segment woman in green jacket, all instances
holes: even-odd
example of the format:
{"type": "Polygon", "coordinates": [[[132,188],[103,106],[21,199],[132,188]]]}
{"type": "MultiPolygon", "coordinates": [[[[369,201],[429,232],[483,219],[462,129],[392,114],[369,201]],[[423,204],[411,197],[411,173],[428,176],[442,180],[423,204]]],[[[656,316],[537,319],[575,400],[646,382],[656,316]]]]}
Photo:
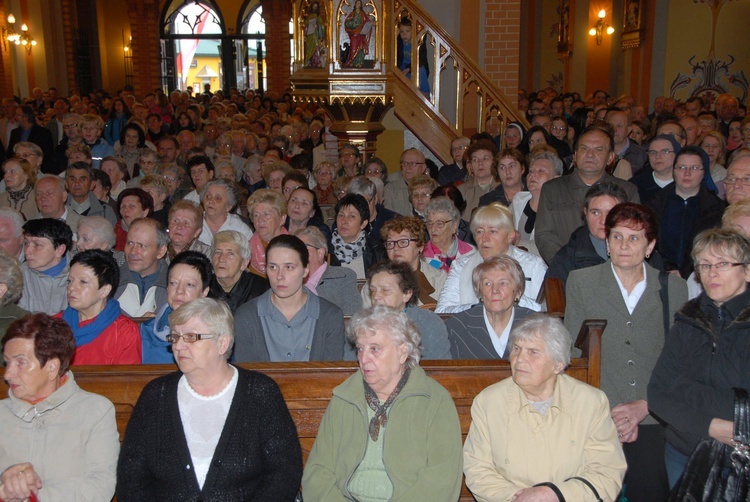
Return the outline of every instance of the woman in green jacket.
{"type": "Polygon", "coordinates": [[[415,501],[419,500],[454,501],[458,499],[462,480],[461,432],[457,413],[450,394],[419,367],[420,333],[405,314],[384,306],[377,306],[354,315],[348,324],[347,335],[356,348],[360,370],[335,389],[304,471],[301,491],[306,500],[344,501],[348,500],[369,501],[384,500],[415,501]]]}

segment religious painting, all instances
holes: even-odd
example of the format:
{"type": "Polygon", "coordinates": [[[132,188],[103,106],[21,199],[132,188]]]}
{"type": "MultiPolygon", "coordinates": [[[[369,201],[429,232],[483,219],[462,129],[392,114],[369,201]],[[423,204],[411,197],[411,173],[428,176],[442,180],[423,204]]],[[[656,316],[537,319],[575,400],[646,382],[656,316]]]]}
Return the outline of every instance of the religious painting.
{"type": "Polygon", "coordinates": [[[646,0],[626,0],[624,4],[624,8],[622,40],[622,49],[634,48],[639,47],[643,39],[642,18],[646,0]]]}
{"type": "Polygon", "coordinates": [[[567,58],[570,54],[571,50],[570,39],[570,0],[559,0],[558,11],[559,15],[558,32],[558,57],[563,58],[567,58]]]}
{"type": "Polygon", "coordinates": [[[342,68],[374,68],[375,58],[375,49],[377,22],[377,12],[373,0],[343,0],[339,7],[338,17],[339,21],[340,63],[342,68]]]}
{"type": "Polygon", "coordinates": [[[306,2],[302,12],[304,36],[304,66],[308,68],[324,68],[327,62],[327,42],[326,38],[327,28],[327,22],[325,8],[325,2],[314,0],[306,2]]]}

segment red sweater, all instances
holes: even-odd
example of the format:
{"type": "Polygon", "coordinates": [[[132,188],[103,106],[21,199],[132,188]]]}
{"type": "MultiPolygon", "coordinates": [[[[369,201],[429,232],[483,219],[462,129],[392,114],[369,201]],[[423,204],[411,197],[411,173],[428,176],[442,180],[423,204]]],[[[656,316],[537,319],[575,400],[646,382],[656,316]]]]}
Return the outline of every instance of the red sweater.
{"type": "Polygon", "coordinates": [[[114,228],[116,239],[115,250],[120,251],[124,251],[128,232],[121,227],[121,221],[118,221],[114,228]]]}
{"type": "MultiPolygon", "coordinates": [[[[77,347],[71,365],[105,365],[128,364],[142,364],[142,347],[139,326],[133,321],[122,314],[91,342],[83,346],[77,347]]],[[[94,319],[82,322],[80,326],[91,323],[94,319]]],[[[62,313],[57,313],[55,317],[62,318],[62,313]]]]}

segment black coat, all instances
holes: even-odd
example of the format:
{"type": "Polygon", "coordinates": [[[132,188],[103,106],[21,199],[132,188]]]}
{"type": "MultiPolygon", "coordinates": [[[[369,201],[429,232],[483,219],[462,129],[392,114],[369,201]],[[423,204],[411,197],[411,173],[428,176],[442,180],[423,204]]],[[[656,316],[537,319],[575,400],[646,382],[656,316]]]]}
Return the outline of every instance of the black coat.
{"type": "Polygon", "coordinates": [[[606,261],[597,253],[591,240],[589,231],[587,225],[583,225],[575,230],[571,236],[569,241],[556,253],[547,270],[546,277],[561,279],[564,286],[571,271],[598,265],[606,261]]]}
{"type": "Polygon", "coordinates": [[[155,500],[180,502],[205,500],[231,502],[241,502],[250,500],[277,501],[293,501],[298,491],[302,474],[301,450],[295,426],[277,384],[270,378],[262,374],[238,368],[239,378],[232,402],[202,490],[198,485],[179,410],[177,390],[182,373],[176,372],[159,378],[149,383],[141,393],[129,422],[120,453],[117,471],[117,499],[122,502],[155,500]]]}
{"type": "Polygon", "coordinates": [[[238,281],[229,293],[226,293],[219,283],[215,276],[210,285],[209,297],[226,302],[233,314],[235,314],[237,309],[242,305],[251,300],[261,295],[271,287],[269,281],[265,278],[247,271],[243,271],[238,281]]]}
{"type": "MultiPolygon", "coordinates": [[[[41,148],[43,155],[42,171],[47,174],[54,164],[53,161],[53,154],[54,150],[51,133],[48,129],[37,124],[33,124],[30,131],[27,141],[36,144],[41,148]]],[[[21,142],[21,136],[23,131],[21,127],[17,127],[11,131],[11,133],[6,153],[7,159],[14,156],[13,148],[17,143],[21,142]]]]}
{"type": "Polygon", "coordinates": [[[699,441],[708,437],[708,428],[713,417],[733,421],[734,409],[734,387],[750,389],[750,291],[746,291],[718,307],[704,292],[699,297],[689,301],[675,314],[675,321],[666,339],[664,347],[653,371],[648,387],[648,402],[650,410],[667,424],[666,438],[668,442],[684,455],[690,455],[699,441]]]}

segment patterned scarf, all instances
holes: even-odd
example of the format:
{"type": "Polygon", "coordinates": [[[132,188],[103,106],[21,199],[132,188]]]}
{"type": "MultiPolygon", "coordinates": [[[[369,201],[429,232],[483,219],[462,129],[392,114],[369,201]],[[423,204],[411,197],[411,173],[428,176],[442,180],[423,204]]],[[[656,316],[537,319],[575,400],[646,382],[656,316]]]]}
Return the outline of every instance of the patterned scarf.
{"type": "MultiPolygon", "coordinates": [[[[167,247],[168,256],[170,261],[174,260],[175,256],[179,253],[174,247],[170,240],[167,247]]],[[[191,240],[184,246],[180,252],[190,250],[191,247],[198,238],[197,236],[191,240]]]]}
{"type": "Polygon", "coordinates": [[[381,405],[379,399],[376,394],[367,383],[363,381],[365,392],[365,398],[368,405],[375,413],[369,424],[369,435],[373,441],[377,441],[381,427],[386,427],[388,419],[387,413],[395,400],[407,382],[410,375],[410,368],[407,367],[397,385],[386,401],[381,405]]]}
{"type": "Polygon", "coordinates": [[[19,202],[25,200],[32,187],[29,183],[22,190],[15,191],[8,189],[6,191],[8,194],[9,198],[13,203],[14,210],[18,208],[19,202]]]}
{"type": "Polygon", "coordinates": [[[352,243],[346,243],[343,239],[335,229],[332,236],[332,242],[336,256],[342,264],[348,264],[354,261],[363,255],[366,239],[366,235],[364,231],[361,231],[356,241],[352,243]]]}

